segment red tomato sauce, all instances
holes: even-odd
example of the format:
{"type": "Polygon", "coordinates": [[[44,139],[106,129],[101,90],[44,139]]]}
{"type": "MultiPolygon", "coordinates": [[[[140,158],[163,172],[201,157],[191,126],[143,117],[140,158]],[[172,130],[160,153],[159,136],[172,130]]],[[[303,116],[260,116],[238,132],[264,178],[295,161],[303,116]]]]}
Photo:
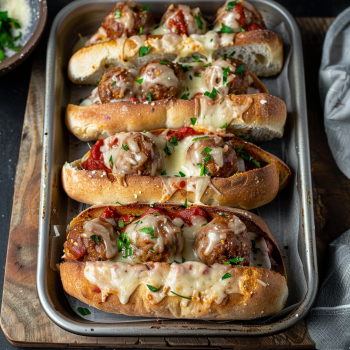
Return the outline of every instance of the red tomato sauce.
{"type": "Polygon", "coordinates": [[[91,171],[96,170],[103,170],[107,172],[107,173],[111,173],[112,171],[104,165],[103,155],[101,151],[100,152],[100,148],[103,144],[104,140],[100,138],[90,150],[90,157],[87,158],[82,164],[81,162],[81,167],[85,170],[91,171]]]}

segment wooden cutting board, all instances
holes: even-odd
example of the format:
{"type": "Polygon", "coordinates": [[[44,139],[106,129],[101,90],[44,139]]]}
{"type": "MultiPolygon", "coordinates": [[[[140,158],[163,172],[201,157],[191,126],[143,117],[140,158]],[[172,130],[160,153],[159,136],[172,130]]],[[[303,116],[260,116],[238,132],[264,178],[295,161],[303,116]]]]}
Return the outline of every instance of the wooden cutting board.
{"type": "MultiPolygon", "coordinates": [[[[285,348],[314,348],[314,343],[309,335],[304,321],[284,333],[274,336],[254,338],[224,338],[144,337],[83,337],[65,331],[56,325],[47,317],[40,304],[36,289],[36,268],[39,213],[40,175],[41,167],[45,82],[45,48],[43,44],[40,52],[39,48],[33,64],[16,175],[14,196],[8,247],[1,312],[1,328],[11,344],[18,346],[55,347],[98,347],[149,348],[200,349],[209,347],[213,349],[230,348],[260,348],[264,349],[285,348]]],[[[308,100],[311,148],[312,161],[313,167],[316,159],[326,167],[334,163],[327,145],[323,129],[322,112],[318,96],[317,81],[311,74],[311,100],[308,100]],[[319,160],[318,150],[322,151],[323,157],[319,160]]],[[[322,202],[322,193],[327,193],[328,198],[333,195],[336,200],[340,193],[344,193],[341,187],[350,186],[339,171],[333,166],[333,181],[325,180],[320,176],[313,174],[315,213],[318,241],[321,251],[325,251],[328,242],[332,235],[324,230],[324,206],[322,202]]],[[[333,19],[329,18],[302,18],[297,20],[301,28],[305,49],[305,63],[308,88],[309,72],[315,72],[315,55],[321,52],[323,39],[326,31],[333,19]]],[[[348,213],[350,208],[350,195],[343,199],[344,208],[340,213],[348,213]]],[[[332,176],[331,167],[327,175],[332,176]]],[[[326,211],[326,217],[330,213],[326,211]]]]}

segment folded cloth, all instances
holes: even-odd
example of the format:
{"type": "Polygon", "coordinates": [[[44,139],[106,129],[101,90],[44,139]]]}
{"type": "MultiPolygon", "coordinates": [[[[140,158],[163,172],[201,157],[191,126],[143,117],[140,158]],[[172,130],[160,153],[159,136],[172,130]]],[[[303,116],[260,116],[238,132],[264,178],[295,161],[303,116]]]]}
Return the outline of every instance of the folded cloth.
{"type": "Polygon", "coordinates": [[[334,241],[330,244],[328,266],[326,277],[320,289],[314,305],[307,319],[307,325],[310,336],[316,344],[316,349],[323,349],[340,350],[350,349],[350,252],[350,230],[348,230],[334,241]]]}
{"type": "Polygon", "coordinates": [[[326,35],[324,44],[321,64],[319,74],[319,83],[321,100],[324,105],[324,114],[325,128],[332,153],[338,166],[345,175],[350,179],[350,80],[350,8],[348,8],[338,16],[330,27],[326,35]]]}

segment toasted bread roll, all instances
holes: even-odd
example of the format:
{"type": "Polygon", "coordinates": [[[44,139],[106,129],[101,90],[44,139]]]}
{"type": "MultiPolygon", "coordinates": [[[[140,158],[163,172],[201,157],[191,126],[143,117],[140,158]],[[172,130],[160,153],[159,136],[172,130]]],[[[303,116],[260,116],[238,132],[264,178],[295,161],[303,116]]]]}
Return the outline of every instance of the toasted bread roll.
{"type": "Polygon", "coordinates": [[[212,100],[207,97],[197,97],[191,100],[183,100],[173,98],[151,102],[138,103],[130,102],[122,102],[99,104],[84,106],[68,105],[66,112],[66,124],[69,130],[78,138],[83,141],[90,141],[111,136],[118,132],[152,130],[160,128],[168,128],[175,129],[193,125],[191,118],[196,118],[196,124],[212,126],[217,129],[225,126],[227,131],[256,142],[268,140],[278,137],[282,137],[287,114],[285,102],[276,97],[264,94],[256,94],[252,95],[230,95],[218,100],[212,100]]]}
{"type": "MultiPolygon", "coordinates": [[[[231,177],[206,176],[192,171],[196,171],[196,165],[191,165],[188,158],[185,158],[192,141],[197,135],[193,134],[179,141],[180,146],[175,146],[175,152],[164,158],[162,168],[157,165],[157,169],[164,169],[160,176],[146,176],[115,168],[120,160],[111,153],[98,154],[96,159],[106,159],[105,165],[86,165],[91,158],[90,151],[84,158],[63,166],[62,173],[62,184],[67,194],[72,198],[83,203],[94,204],[120,202],[124,204],[135,202],[145,203],[156,202],[185,203],[185,201],[210,205],[222,205],[243,208],[249,210],[263,205],[272,201],[279,191],[285,187],[290,177],[290,169],[278,158],[256,146],[231,135],[226,137],[221,134],[226,142],[234,148],[234,163],[231,164],[234,173],[231,177]],[[251,157],[252,161],[243,160],[240,153],[243,149],[251,157]],[[111,159],[113,164],[111,172],[111,159]]],[[[171,135],[171,130],[164,131],[159,130],[151,133],[142,133],[148,138],[152,138],[163,150],[166,134],[171,135]]],[[[99,140],[98,152],[103,144],[113,143],[113,139],[109,141],[99,140]]],[[[210,172],[209,160],[203,168],[210,172]]],[[[114,140],[128,134],[115,134],[114,140]]],[[[204,150],[200,149],[198,155],[203,155],[204,150]]],[[[159,163],[160,159],[155,159],[155,165],[159,163]]],[[[218,135],[208,132],[204,132],[208,135],[218,135]]],[[[125,154],[122,149],[119,154],[125,154]]],[[[197,131],[202,129],[196,127],[197,131]]],[[[129,133],[136,135],[140,133],[129,133]]],[[[204,164],[202,159],[199,162],[204,164]]],[[[202,169],[198,167],[198,171],[202,169]]]]}
{"type": "MultiPolygon", "coordinates": [[[[183,227],[184,249],[193,250],[193,239],[188,239],[206,229],[205,224],[198,223],[220,219],[232,224],[233,232],[244,230],[248,232],[252,243],[248,242],[251,256],[250,266],[242,266],[243,259],[236,258],[207,266],[199,260],[197,256],[193,255],[194,260],[181,263],[154,262],[140,263],[136,261],[132,251],[137,248],[128,239],[132,223],[118,237],[118,246],[124,246],[118,254],[125,255],[127,250],[132,250],[128,256],[101,261],[90,260],[68,261],[61,263],[60,268],[61,281],[66,292],[76,298],[103,311],[133,316],[139,316],[169,318],[195,318],[211,320],[246,320],[272,315],[282,310],[286,302],[288,292],[283,261],[276,242],[263,221],[255,215],[241,210],[222,207],[193,207],[189,209],[180,206],[155,204],[151,209],[149,205],[133,204],[126,206],[111,205],[90,207],[73,220],[68,230],[67,240],[71,240],[70,231],[81,223],[86,226],[90,221],[99,220],[112,227],[120,219],[131,215],[136,224],[152,213],[161,216],[154,215],[154,221],[163,220],[164,214],[167,220],[183,227]],[[105,212],[116,219],[113,225],[110,219],[104,219],[105,212]]],[[[219,234],[221,241],[229,239],[229,233],[220,230],[211,234],[211,239],[216,240],[215,235],[219,234]]],[[[103,240],[97,230],[93,242],[103,240]]],[[[87,237],[82,230],[82,236],[87,237]]]]}

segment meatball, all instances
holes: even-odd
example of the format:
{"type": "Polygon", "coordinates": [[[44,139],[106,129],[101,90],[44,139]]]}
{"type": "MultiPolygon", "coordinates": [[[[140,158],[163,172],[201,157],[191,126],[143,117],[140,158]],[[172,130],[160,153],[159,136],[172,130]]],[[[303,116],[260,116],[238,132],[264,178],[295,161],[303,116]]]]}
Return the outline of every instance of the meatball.
{"type": "Polygon", "coordinates": [[[112,168],[112,172],[116,173],[146,175],[153,176],[159,175],[162,170],[163,160],[163,154],[154,142],[147,136],[142,133],[132,132],[133,133],[122,134],[118,134],[107,141],[109,144],[109,150],[104,155],[104,162],[108,164],[112,168]],[[116,148],[118,152],[114,152],[116,148]]]}
{"type": "Polygon", "coordinates": [[[177,5],[171,4],[163,16],[161,20],[161,24],[172,33],[189,35],[194,34],[205,34],[207,28],[207,24],[203,17],[199,8],[192,8],[186,5],[177,5]]]}
{"type": "Polygon", "coordinates": [[[135,84],[134,79],[131,73],[124,68],[120,67],[114,67],[108,72],[104,74],[98,86],[98,91],[101,102],[104,103],[110,102],[113,99],[126,99],[135,97],[135,84]]]}
{"type": "Polygon", "coordinates": [[[212,91],[214,87],[219,93],[218,97],[221,98],[226,95],[233,93],[238,94],[246,94],[250,85],[251,85],[252,81],[250,77],[248,68],[246,64],[239,60],[228,57],[225,59],[219,59],[213,62],[211,66],[207,67],[202,75],[202,83],[206,87],[208,91],[212,91]]]}
{"type": "Polygon", "coordinates": [[[181,254],[183,249],[182,234],[182,229],[174,225],[168,216],[162,215],[157,215],[153,214],[148,214],[138,220],[128,227],[125,232],[129,238],[131,243],[133,246],[133,254],[142,262],[147,262],[151,261],[156,262],[171,262],[177,259],[181,259],[181,254]]]}
{"type": "Polygon", "coordinates": [[[207,225],[200,229],[195,239],[194,246],[194,250],[199,259],[205,264],[210,265],[217,263],[229,263],[231,258],[235,260],[231,263],[242,265],[249,266],[250,262],[251,243],[246,227],[238,217],[234,216],[230,217],[221,216],[214,219],[207,225]]]}
{"type": "Polygon", "coordinates": [[[223,25],[227,26],[234,32],[240,32],[241,29],[248,30],[252,30],[265,29],[266,27],[262,16],[258,10],[252,5],[244,1],[242,4],[233,6],[230,4],[230,0],[228,0],[223,7],[219,8],[215,16],[214,29],[216,31],[221,29],[223,25]]]}
{"type": "Polygon", "coordinates": [[[118,253],[117,244],[117,235],[112,226],[108,223],[98,219],[94,219],[90,221],[81,221],[76,223],[69,231],[67,235],[67,241],[64,243],[65,259],[90,261],[107,260],[114,257],[118,253]]]}
{"type": "Polygon", "coordinates": [[[184,89],[186,78],[182,68],[178,65],[171,62],[165,59],[157,59],[150,62],[141,68],[141,77],[142,81],[141,85],[142,97],[144,99],[149,99],[149,94],[152,100],[156,100],[163,99],[175,96],[180,93],[184,89]]]}
{"type": "Polygon", "coordinates": [[[106,32],[108,37],[112,39],[117,39],[124,35],[124,36],[128,37],[139,34],[148,34],[154,25],[154,20],[152,14],[147,10],[145,6],[138,4],[133,1],[128,1],[126,2],[118,2],[112,11],[106,16],[102,25],[106,32]]]}
{"type": "Polygon", "coordinates": [[[189,164],[191,164],[191,168],[195,170],[193,175],[198,175],[198,171],[204,171],[203,175],[207,175],[221,177],[228,177],[237,172],[237,160],[236,153],[232,146],[225,143],[221,137],[217,136],[211,136],[208,138],[201,138],[194,142],[187,150],[186,159],[189,164]]]}

